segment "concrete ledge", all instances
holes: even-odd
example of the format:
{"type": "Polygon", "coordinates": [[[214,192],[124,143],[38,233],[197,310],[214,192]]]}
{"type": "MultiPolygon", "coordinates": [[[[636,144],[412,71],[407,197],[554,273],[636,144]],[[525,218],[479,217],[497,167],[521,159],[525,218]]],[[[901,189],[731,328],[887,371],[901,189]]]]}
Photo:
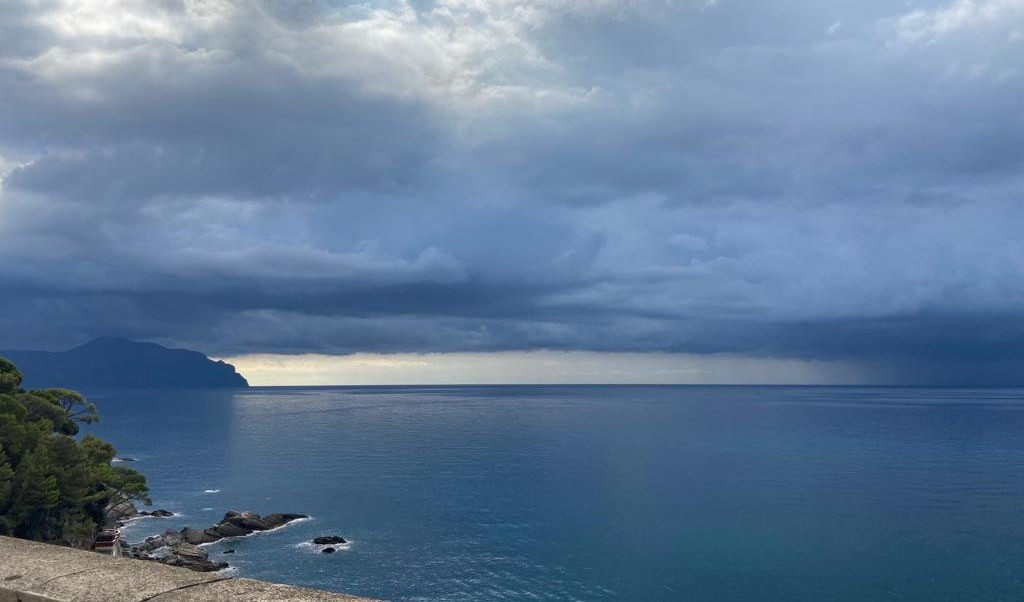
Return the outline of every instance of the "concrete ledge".
{"type": "Polygon", "coordinates": [[[232,600],[244,600],[258,602],[373,602],[368,599],[247,579],[234,579],[214,573],[200,573],[147,561],[111,557],[89,552],[0,536],[0,602],[198,602],[232,600]]]}

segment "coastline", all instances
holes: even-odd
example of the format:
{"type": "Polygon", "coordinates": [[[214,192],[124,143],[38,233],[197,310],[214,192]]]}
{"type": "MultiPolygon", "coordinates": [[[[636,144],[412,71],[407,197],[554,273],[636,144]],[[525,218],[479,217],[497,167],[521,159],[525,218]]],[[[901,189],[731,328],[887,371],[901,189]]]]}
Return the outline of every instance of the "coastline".
{"type": "MultiPolygon", "coordinates": [[[[294,523],[308,521],[312,517],[295,513],[273,513],[262,516],[256,513],[231,510],[226,513],[221,521],[216,524],[201,530],[186,526],[177,531],[169,529],[160,534],[147,537],[140,543],[132,544],[120,541],[121,553],[127,557],[190,569],[199,572],[221,572],[233,568],[227,561],[211,561],[204,548],[214,544],[264,533],[276,532],[294,523]]],[[[113,505],[108,514],[108,522],[120,527],[143,518],[168,518],[175,514],[161,510],[150,513],[140,513],[130,502],[113,505]]]]}
{"type": "Polygon", "coordinates": [[[222,543],[276,533],[294,525],[314,520],[313,516],[307,516],[304,518],[296,519],[276,527],[270,529],[258,531],[242,535],[231,536],[225,537],[216,541],[200,543],[197,547],[202,548],[222,543]]]}

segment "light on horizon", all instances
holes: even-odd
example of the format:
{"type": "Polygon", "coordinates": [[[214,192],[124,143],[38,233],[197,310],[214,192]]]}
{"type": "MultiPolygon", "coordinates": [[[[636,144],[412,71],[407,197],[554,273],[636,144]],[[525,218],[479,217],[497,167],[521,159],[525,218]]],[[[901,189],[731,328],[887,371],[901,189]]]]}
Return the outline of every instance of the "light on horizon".
{"type": "Polygon", "coordinates": [[[373,354],[332,355],[310,354],[294,355],[272,354],[251,354],[225,358],[255,386],[319,385],[515,384],[863,384],[863,376],[850,364],[838,362],[746,357],[734,355],[704,355],[657,353],[608,353],[573,351],[515,351],[488,353],[373,354]]]}

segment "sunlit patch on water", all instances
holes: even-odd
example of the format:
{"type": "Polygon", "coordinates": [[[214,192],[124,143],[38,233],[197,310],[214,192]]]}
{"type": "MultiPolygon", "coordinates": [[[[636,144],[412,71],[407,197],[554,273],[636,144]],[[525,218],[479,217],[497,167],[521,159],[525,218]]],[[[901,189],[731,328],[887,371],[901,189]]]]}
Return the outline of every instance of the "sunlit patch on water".
{"type": "Polygon", "coordinates": [[[226,510],[311,513],[318,520],[291,522],[283,533],[265,532],[207,548],[212,559],[228,561],[242,576],[404,602],[475,602],[483,600],[714,602],[813,600],[860,602],[898,595],[904,602],[931,602],[945,599],[1024,600],[1024,583],[1019,578],[1024,490],[1024,391],[774,387],[386,387],[378,388],[291,388],[193,392],[153,391],[95,395],[104,421],[87,429],[121,448],[146,454],[145,473],[157,505],[191,515],[132,522],[130,542],[169,528],[207,528],[226,510]],[[356,540],[325,556],[312,540],[332,533],[356,540]]]}

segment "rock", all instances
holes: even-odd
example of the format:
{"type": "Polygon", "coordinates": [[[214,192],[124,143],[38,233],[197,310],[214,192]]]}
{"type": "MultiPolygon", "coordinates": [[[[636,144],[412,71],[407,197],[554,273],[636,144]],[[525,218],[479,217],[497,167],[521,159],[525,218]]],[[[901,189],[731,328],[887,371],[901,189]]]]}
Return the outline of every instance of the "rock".
{"type": "Polygon", "coordinates": [[[338,536],[322,536],[314,539],[312,543],[317,545],[340,544],[344,544],[348,542],[342,537],[338,536]]]}
{"type": "Polygon", "coordinates": [[[207,533],[221,538],[230,537],[244,536],[256,531],[263,531],[274,527],[256,513],[246,512],[229,511],[224,517],[221,522],[206,530],[207,533]]]}
{"type": "Polygon", "coordinates": [[[216,525],[206,530],[207,534],[221,538],[243,536],[255,532],[273,529],[284,525],[294,520],[308,517],[302,514],[290,514],[278,513],[270,514],[264,517],[254,513],[248,512],[229,511],[225,515],[223,520],[216,525]]]}
{"type": "Polygon", "coordinates": [[[335,548],[331,547],[327,547],[322,550],[323,555],[324,554],[332,554],[336,552],[335,548]]]}
{"type": "Polygon", "coordinates": [[[174,513],[163,509],[153,510],[155,511],[149,512],[145,511],[139,512],[139,516],[145,516],[165,518],[172,517],[174,516],[174,513]]]}
{"type": "Polygon", "coordinates": [[[221,522],[202,531],[190,528],[186,528],[181,531],[182,538],[188,543],[195,545],[214,542],[225,538],[245,536],[255,532],[264,531],[278,527],[300,518],[308,518],[304,514],[274,514],[263,517],[254,513],[246,512],[228,511],[221,522]]]}
{"type": "Polygon", "coordinates": [[[194,545],[186,543],[179,543],[171,549],[178,556],[186,561],[195,562],[193,561],[206,560],[208,557],[208,553],[194,545]]]}
{"type": "Polygon", "coordinates": [[[268,528],[277,528],[295,520],[307,518],[309,517],[307,515],[297,514],[272,513],[262,517],[263,522],[267,525],[268,528]]]}
{"type": "MultiPolygon", "coordinates": [[[[160,535],[147,538],[144,542],[130,549],[132,556],[199,571],[215,571],[228,567],[227,563],[209,561],[207,553],[197,546],[218,541],[228,537],[244,536],[255,532],[268,530],[308,516],[300,514],[272,514],[265,517],[249,512],[228,511],[221,522],[204,530],[186,527],[177,532],[170,530],[160,535]]],[[[168,511],[153,511],[152,516],[160,516],[160,512],[168,511]]],[[[235,553],[234,549],[223,551],[224,554],[235,553]]]]}
{"type": "Polygon", "coordinates": [[[114,459],[114,460],[124,462],[135,462],[136,460],[135,458],[127,456],[119,456],[115,458],[114,459]]]}
{"type": "Polygon", "coordinates": [[[259,529],[252,528],[231,522],[225,522],[217,525],[206,530],[205,533],[217,539],[221,539],[229,537],[237,537],[247,535],[259,529]]]}
{"type": "Polygon", "coordinates": [[[163,563],[173,566],[177,566],[200,572],[208,572],[221,570],[230,566],[225,562],[213,562],[209,561],[207,552],[196,546],[188,543],[180,543],[171,548],[171,553],[160,561],[163,563]]]}
{"type": "Polygon", "coordinates": [[[148,537],[140,544],[133,548],[140,554],[147,554],[155,550],[166,547],[172,547],[182,542],[183,538],[181,533],[173,530],[167,530],[162,534],[155,536],[148,537]]]}
{"type": "Polygon", "coordinates": [[[212,543],[221,538],[210,534],[206,531],[200,531],[196,529],[185,527],[180,533],[182,538],[186,543],[194,545],[205,543],[212,543]]]}
{"type": "Polygon", "coordinates": [[[105,509],[108,524],[123,525],[129,519],[146,516],[159,517],[165,518],[175,516],[172,512],[162,509],[155,510],[151,512],[143,511],[139,511],[131,501],[122,499],[119,501],[111,501],[105,509]]]}
{"type": "Polygon", "coordinates": [[[265,530],[272,528],[258,515],[247,513],[240,516],[229,519],[221,524],[224,525],[231,525],[252,531],[265,530]]]}
{"type": "Polygon", "coordinates": [[[105,509],[105,513],[108,523],[119,523],[129,518],[139,515],[138,510],[130,500],[120,499],[110,501],[105,509]]]}

